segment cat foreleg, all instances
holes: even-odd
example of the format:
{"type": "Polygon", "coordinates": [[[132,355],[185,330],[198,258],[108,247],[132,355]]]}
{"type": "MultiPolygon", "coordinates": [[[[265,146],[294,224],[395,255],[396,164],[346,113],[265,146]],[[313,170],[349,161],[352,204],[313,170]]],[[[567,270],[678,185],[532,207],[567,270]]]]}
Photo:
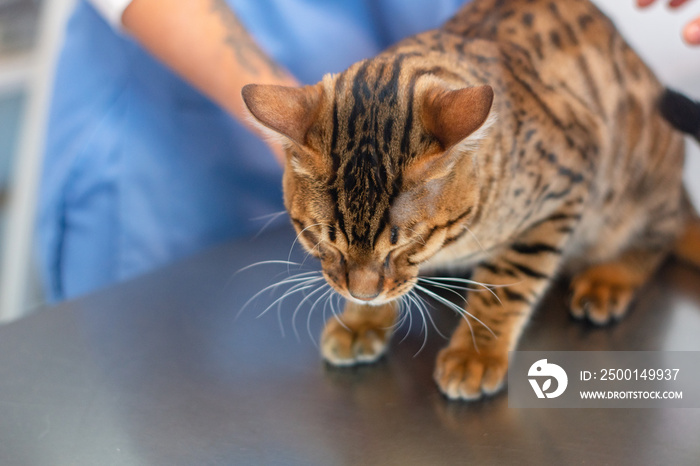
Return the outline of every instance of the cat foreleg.
{"type": "Polygon", "coordinates": [[[560,267],[562,260],[562,249],[573,229],[564,219],[577,216],[556,215],[552,217],[553,221],[541,223],[520,236],[517,241],[503,248],[490,259],[476,266],[472,279],[483,284],[483,290],[470,291],[462,320],[456,329],[447,347],[439,353],[434,377],[441,391],[450,399],[474,400],[486,395],[495,393],[503,387],[508,367],[508,352],[514,348],[532,312],[560,267]]]}

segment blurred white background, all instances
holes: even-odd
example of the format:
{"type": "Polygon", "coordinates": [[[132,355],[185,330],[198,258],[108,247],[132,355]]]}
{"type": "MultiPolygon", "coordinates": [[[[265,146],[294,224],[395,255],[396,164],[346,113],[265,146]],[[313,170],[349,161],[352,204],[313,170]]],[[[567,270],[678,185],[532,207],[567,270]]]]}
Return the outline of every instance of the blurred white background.
{"type": "MultiPolygon", "coordinates": [[[[691,47],[684,44],[681,35],[681,31],[684,25],[693,18],[700,17],[700,0],[692,0],[681,8],[669,9],[667,0],[657,0],[656,4],[643,10],[637,9],[635,0],[594,0],[595,3],[613,19],[624,36],[632,46],[645,60],[664,83],[671,87],[682,91],[696,100],[700,100],[700,47],[691,47]]],[[[696,206],[700,207],[700,149],[696,143],[689,141],[686,146],[688,150],[685,173],[685,180],[696,206]]]]}
{"type": "MultiPolygon", "coordinates": [[[[0,231],[0,321],[12,319],[41,304],[42,298],[32,263],[31,250],[35,197],[41,161],[44,125],[50,94],[53,64],[60,47],[63,25],[74,0],[0,0],[0,231]]],[[[616,23],[629,42],[656,72],[664,83],[700,101],[700,47],[692,48],[683,43],[680,32],[684,24],[700,14],[700,0],[694,0],[680,9],[672,10],[667,7],[667,0],[658,0],[656,5],[643,11],[636,8],[634,0],[594,0],[616,23]]],[[[700,148],[690,141],[685,176],[696,205],[700,206],[700,148]]]]}

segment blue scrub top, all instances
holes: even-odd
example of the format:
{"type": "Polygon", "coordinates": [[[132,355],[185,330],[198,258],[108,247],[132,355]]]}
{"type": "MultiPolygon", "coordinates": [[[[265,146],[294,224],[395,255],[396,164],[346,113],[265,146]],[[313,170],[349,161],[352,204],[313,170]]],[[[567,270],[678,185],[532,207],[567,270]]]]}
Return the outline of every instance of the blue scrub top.
{"type": "MultiPolygon", "coordinates": [[[[80,0],[68,24],[64,46],[57,68],[49,123],[38,219],[37,248],[47,296],[52,301],[73,297],[144,272],[217,243],[254,232],[263,224],[254,219],[283,210],[280,168],[264,144],[214,104],[144,52],[133,40],[112,30],[90,5],[80,0]]],[[[318,82],[325,73],[341,71],[357,61],[374,55],[404,37],[439,25],[455,12],[464,0],[229,0],[229,4],[264,50],[306,84],[318,82]]]]}

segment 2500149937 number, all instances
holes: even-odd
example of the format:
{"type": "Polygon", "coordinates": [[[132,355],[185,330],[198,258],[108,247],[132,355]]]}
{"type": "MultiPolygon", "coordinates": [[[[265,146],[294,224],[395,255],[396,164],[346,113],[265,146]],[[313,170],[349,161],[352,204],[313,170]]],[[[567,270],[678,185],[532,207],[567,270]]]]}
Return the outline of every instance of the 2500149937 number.
{"type": "Polygon", "coordinates": [[[658,380],[676,380],[678,375],[679,369],[653,369],[602,369],[600,380],[612,381],[631,380],[647,380],[651,381],[658,380]]]}

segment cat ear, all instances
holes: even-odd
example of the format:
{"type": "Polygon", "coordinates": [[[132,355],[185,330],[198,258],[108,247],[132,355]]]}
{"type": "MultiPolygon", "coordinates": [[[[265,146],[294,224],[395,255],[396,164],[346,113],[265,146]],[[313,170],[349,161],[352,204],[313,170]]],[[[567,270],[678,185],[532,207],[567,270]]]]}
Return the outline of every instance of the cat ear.
{"type": "Polygon", "coordinates": [[[302,146],[306,144],[307,135],[318,114],[322,95],[322,87],[318,85],[297,88],[274,85],[266,85],[250,84],[243,87],[242,96],[245,104],[255,120],[266,128],[284,136],[302,146]]]}
{"type": "Polygon", "coordinates": [[[423,103],[422,119],[425,129],[438,139],[444,150],[450,149],[478,130],[486,121],[489,115],[493,101],[494,93],[492,87],[484,84],[483,86],[465,88],[454,90],[447,90],[441,87],[428,90],[425,95],[423,103]]]}

